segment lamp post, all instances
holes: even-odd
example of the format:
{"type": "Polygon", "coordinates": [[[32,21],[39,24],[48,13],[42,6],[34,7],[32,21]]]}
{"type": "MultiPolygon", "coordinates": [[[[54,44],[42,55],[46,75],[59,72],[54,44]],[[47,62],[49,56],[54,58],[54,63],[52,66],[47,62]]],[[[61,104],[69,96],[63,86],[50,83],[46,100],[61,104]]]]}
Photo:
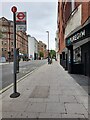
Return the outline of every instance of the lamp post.
{"type": "Polygon", "coordinates": [[[12,10],[13,14],[13,27],[14,31],[13,29],[14,39],[13,37],[14,41],[14,91],[10,96],[11,98],[15,98],[20,96],[20,93],[17,92],[17,81],[16,83],[17,77],[17,56],[16,43],[16,13],[17,9],[14,5],[11,10],[12,10]]]}
{"type": "Polygon", "coordinates": [[[9,47],[8,56],[8,60],[10,64],[11,51],[10,53],[10,21],[9,23],[9,33],[8,31],[9,37],[9,47]]]}
{"type": "Polygon", "coordinates": [[[50,58],[49,53],[49,31],[46,31],[48,34],[48,65],[50,61],[49,60],[50,59],[49,56],[50,58]]]}

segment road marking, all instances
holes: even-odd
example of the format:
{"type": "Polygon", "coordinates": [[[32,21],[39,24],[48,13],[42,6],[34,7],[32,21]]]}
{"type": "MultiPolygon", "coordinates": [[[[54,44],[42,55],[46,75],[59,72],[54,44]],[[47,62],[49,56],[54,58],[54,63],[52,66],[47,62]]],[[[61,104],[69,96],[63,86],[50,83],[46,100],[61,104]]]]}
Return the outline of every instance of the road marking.
{"type": "MultiPolygon", "coordinates": [[[[35,67],[37,68],[32,71],[28,73],[24,76],[21,78],[17,80],[17,84],[19,82],[28,76],[41,67],[47,64],[43,64],[43,65],[39,67],[35,67]]],[[[10,84],[10,85],[6,87],[1,90],[0,89],[0,94],[4,93],[4,92],[13,86],[13,83],[10,84]]]]}
{"type": "MultiPolygon", "coordinates": [[[[10,85],[6,87],[1,90],[0,89],[0,94],[1,94],[13,86],[13,83],[10,84],[10,85]]],[[[17,80],[17,84],[19,82],[34,72],[34,70],[32,71],[21,78],[17,80]]],[[[35,70],[36,70],[36,69],[35,68],[35,70]]]]}

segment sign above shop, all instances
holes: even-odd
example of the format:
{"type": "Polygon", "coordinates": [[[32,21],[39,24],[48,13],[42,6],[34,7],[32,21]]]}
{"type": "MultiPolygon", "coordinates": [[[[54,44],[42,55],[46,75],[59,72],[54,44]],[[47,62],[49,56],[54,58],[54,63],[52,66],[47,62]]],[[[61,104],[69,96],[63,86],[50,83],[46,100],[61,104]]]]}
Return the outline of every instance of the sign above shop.
{"type": "Polygon", "coordinates": [[[66,39],[66,46],[70,46],[71,45],[84,39],[88,37],[90,37],[90,31],[89,33],[90,28],[90,24],[87,25],[81,29],[77,31],[73,34],[67,38],[66,39]]]}
{"type": "Polygon", "coordinates": [[[71,43],[72,42],[81,38],[85,36],[85,30],[84,30],[82,31],[81,31],[77,33],[70,38],[71,43]]]}

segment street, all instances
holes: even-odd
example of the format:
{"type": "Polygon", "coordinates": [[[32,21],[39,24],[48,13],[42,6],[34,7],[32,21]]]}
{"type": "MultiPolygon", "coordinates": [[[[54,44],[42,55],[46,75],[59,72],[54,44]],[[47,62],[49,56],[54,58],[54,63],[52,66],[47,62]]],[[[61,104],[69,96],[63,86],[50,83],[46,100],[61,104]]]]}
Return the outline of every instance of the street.
{"type": "MultiPolygon", "coordinates": [[[[20,62],[19,67],[20,65],[19,72],[17,75],[17,80],[21,78],[30,72],[43,65],[48,62],[46,61],[48,60],[36,60],[34,61],[27,61],[29,62],[24,61],[20,62]]],[[[1,68],[2,70],[2,76],[0,76],[0,83],[2,83],[2,86],[0,86],[0,91],[1,89],[6,87],[12,83],[13,83],[13,63],[9,63],[11,64],[6,64],[2,65],[2,68],[0,66],[0,70],[1,68]]]]}

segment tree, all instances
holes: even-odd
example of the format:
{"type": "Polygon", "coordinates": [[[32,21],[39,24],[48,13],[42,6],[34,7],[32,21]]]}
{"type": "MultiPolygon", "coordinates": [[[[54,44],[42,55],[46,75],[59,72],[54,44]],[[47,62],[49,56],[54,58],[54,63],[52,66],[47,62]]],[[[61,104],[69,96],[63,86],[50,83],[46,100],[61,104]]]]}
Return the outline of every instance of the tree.
{"type": "Polygon", "coordinates": [[[39,54],[40,58],[43,57],[44,57],[44,53],[40,51],[39,54]]]}
{"type": "Polygon", "coordinates": [[[50,57],[52,58],[56,58],[56,51],[54,50],[50,50],[50,57]]]}

